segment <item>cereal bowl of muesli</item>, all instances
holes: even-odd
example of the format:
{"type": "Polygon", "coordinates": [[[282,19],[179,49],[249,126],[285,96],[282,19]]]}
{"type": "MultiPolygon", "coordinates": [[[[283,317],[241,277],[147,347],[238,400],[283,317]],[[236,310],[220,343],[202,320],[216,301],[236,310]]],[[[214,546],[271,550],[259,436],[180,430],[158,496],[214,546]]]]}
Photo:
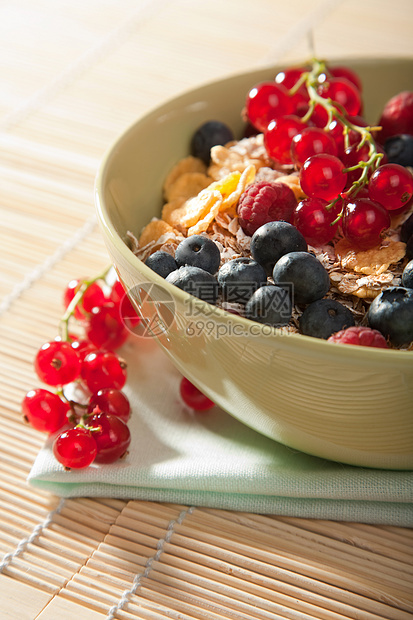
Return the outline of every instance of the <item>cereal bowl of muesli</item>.
{"type": "Polygon", "coordinates": [[[413,218],[411,210],[413,180],[411,172],[413,121],[413,59],[357,60],[346,63],[315,63],[294,70],[272,67],[235,76],[200,87],[158,107],[128,129],[107,152],[98,171],[95,192],[97,209],[104,239],[117,272],[141,318],[135,337],[154,337],[181,373],[218,405],[251,428],[296,450],[353,465],[394,469],[413,468],[413,218]],[[382,139],[376,126],[379,119],[393,150],[382,139]],[[396,94],[396,102],[385,105],[396,94]]]}

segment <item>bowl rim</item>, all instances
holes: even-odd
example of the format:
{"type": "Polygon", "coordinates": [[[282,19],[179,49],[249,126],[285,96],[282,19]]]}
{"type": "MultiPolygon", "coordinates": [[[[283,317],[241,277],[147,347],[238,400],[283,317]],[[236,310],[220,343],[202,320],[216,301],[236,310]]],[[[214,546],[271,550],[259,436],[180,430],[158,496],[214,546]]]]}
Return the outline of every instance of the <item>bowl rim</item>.
{"type": "MultiPolygon", "coordinates": [[[[272,70],[281,70],[281,65],[277,63],[272,63],[243,72],[232,73],[217,80],[210,80],[192,88],[188,88],[176,95],[169,98],[162,103],[151,108],[125,128],[108,147],[101,158],[94,180],[94,200],[99,222],[103,233],[107,235],[120,254],[132,267],[166,288],[172,296],[177,297],[182,304],[193,296],[168,282],[144,264],[132,251],[118,233],[112,221],[104,200],[105,183],[110,166],[122,144],[128,137],[138,129],[139,125],[147,122],[153,117],[158,117],[173,104],[177,105],[188,97],[193,95],[228,82],[255,76],[260,73],[265,73],[272,70]]],[[[252,321],[244,317],[230,313],[224,309],[211,305],[207,302],[195,298],[200,307],[212,307],[220,319],[235,320],[246,327],[253,323],[267,330],[271,329],[273,334],[261,334],[265,339],[274,338],[292,339],[293,343],[302,343],[305,350],[312,350],[322,355],[333,354],[337,347],[341,347],[341,356],[345,358],[353,357],[355,346],[357,346],[357,356],[362,362],[372,361],[376,363],[382,360],[408,363],[409,358],[413,363],[413,355],[409,356],[410,351],[390,348],[386,349],[374,347],[351,345],[341,345],[337,343],[328,342],[324,339],[312,337],[297,333],[277,333],[277,328],[264,324],[252,321]]],[[[391,58],[373,58],[367,57],[343,58],[331,59],[331,65],[347,64],[353,66],[361,65],[366,66],[380,63],[389,64],[413,64],[413,57],[402,56],[391,58]]],[[[308,63],[308,59],[295,63],[291,66],[297,66],[308,63]]]]}

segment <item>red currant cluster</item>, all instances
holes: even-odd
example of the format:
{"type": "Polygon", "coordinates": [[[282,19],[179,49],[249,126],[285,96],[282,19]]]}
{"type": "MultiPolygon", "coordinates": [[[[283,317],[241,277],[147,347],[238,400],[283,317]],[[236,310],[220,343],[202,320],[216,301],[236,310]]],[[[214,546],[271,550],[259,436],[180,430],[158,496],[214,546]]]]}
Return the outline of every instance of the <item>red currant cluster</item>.
{"type": "Polygon", "coordinates": [[[308,198],[299,203],[293,216],[293,223],[311,245],[321,245],[332,240],[340,225],[343,234],[353,247],[363,250],[378,246],[384,231],[390,227],[392,214],[407,209],[413,194],[413,177],[407,169],[398,164],[386,163],[386,155],[378,141],[380,137],[379,128],[368,126],[362,116],[362,99],[360,78],[348,67],[327,67],[326,63],[315,60],[311,68],[294,68],[278,73],[273,82],[263,82],[253,87],[247,95],[245,113],[250,123],[259,131],[264,132],[264,142],[268,155],[279,164],[299,170],[301,188],[308,198]]]}
{"type": "MultiPolygon", "coordinates": [[[[115,352],[126,340],[132,327],[140,321],[120,282],[116,280],[112,286],[108,286],[106,279],[109,267],[104,273],[90,280],[71,280],[64,292],[64,305],[66,309],[60,323],[61,335],[41,346],[35,357],[34,366],[39,379],[57,391],[41,388],[30,390],[23,399],[22,408],[24,419],[36,429],[51,434],[57,433],[53,445],[54,457],[67,469],[82,469],[93,463],[112,463],[126,455],[131,441],[131,435],[127,424],[130,414],[130,403],[122,390],[127,378],[126,364],[115,352]],[[69,333],[69,322],[72,316],[83,330],[84,338],[69,333]],[[81,394],[73,399],[71,394],[81,394]]],[[[214,404],[186,379],[182,377],[180,391],[183,402],[192,409],[200,411],[210,409],[214,404]]]]}
{"type": "Polygon", "coordinates": [[[64,303],[66,310],[60,325],[61,334],[53,341],[44,344],[36,354],[34,365],[37,375],[45,384],[56,388],[56,392],[41,388],[29,391],[23,399],[22,408],[25,419],[36,429],[52,434],[60,431],[53,442],[53,451],[56,458],[67,469],[88,467],[92,462],[111,463],[126,454],[130,443],[130,433],[127,423],[130,413],[130,404],[122,390],[127,378],[126,364],[114,351],[124,343],[129,333],[122,317],[127,309],[127,316],[138,318],[130,303],[120,282],[116,281],[111,287],[107,287],[105,280],[108,269],[102,275],[92,280],[74,280],[69,283],[64,293],[64,303]],[[74,316],[86,335],[82,338],[68,333],[69,321],[74,316]],[[74,400],[67,393],[75,384],[84,398],[74,400]]]}

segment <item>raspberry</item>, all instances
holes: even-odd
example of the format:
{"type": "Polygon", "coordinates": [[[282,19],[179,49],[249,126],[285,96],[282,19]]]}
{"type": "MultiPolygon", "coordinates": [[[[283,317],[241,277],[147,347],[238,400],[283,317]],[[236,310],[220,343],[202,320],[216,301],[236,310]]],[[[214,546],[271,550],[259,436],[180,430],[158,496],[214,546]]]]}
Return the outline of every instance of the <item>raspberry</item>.
{"type": "Polygon", "coordinates": [[[246,234],[251,236],[259,228],[263,225],[269,222],[282,220],[291,223],[297,203],[294,193],[288,186],[282,183],[274,183],[262,182],[251,184],[241,196],[239,202],[237,210],[241,227],[246,234]]]}
{"type": "Polygon", "coordinates": [[[335,333],[328,338],[328,341],[337,343],[382,348],[388,348],[386,340],[382,334],[377,330],[361,326],[353,326],[335,333]]]}

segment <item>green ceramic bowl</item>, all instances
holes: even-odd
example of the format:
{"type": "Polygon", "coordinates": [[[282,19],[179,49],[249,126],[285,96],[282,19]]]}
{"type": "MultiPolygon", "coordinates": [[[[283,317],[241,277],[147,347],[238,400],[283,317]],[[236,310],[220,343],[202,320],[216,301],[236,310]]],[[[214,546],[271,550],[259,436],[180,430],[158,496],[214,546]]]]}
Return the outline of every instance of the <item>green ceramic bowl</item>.
{"type": "MultiPolygon", "coordinates": [[[[246,93],[253,84],[264,79],[272,79],[280,68],[271,67],[221,80],[191,91],[162,105],[136,122],[110,147],[98,171],[95,194],[98,214],[105,242],[118,274],[130,292],[130,297],[157,329],[155,337],[177,368],[222,408],[250,427],[292,448],[325,458],[361,466],[395,469],[413,468],[413,353],[338,345],[299,335],[281,335],[276,330],[215,308],[194,298],[164,281],[133,255],[126,240],[127,230],[137,234],[152,217],[160,215],[162,200],[162,183],[169,170],[181,158],[188,155],[190,139],[194,130],[205,120],[219,119],[229,124],[237,135],[241,133],[242,122],[240,116],[246,93]]],[[[403,90],[413,90],[413,59],[373,61],[369,60],[343,61],[358,71],[364,83],[365,116],[369,122],[376,123],[382,107],[389,97],[403,90]]]]}

